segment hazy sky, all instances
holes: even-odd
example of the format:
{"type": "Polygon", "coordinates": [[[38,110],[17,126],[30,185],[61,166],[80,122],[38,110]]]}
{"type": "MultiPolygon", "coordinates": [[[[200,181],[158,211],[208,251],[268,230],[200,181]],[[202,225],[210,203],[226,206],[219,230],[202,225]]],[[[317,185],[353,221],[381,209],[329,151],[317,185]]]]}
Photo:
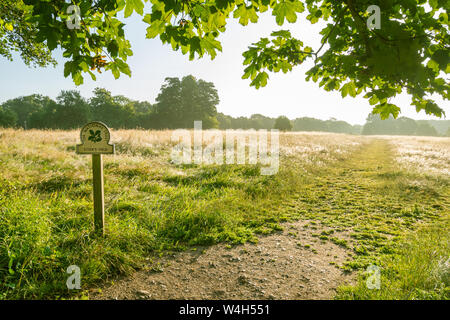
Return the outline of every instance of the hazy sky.
{"type": "MultiPolygon", "coordinates": [[[[327,92],[320,88],[317,83],[305,81],[305,73],[313,64],[309,59],[304,65],[295,68],[288,74],[270,74],[268,85],[257,90],[249,86],[250,81],[241,79],[244,67],[242,54],[251,43],[258,41],[260,37],[267,37],[272,30],[289,29],[296,36],[315,50],[320,46],[319,25],[312,25],[302,17],[294,24],[285,25],[282,29],[275,24],[275,19],[268,13],[263,16],[257,24],[252,24],[245,27],[241,26],[234,20],[230,20],[226,31],[221,37],[223,50],[213,61],[207,56],[200,60],[191,61],[179,52],[174,52],[169,45],[162,45],[159,39],[145,39],[146,26],[136,14],[125,20],[127,37],[131,42],[134,54],[128,61],[132,71],[132,78],[123,75],[116,81],[110,73],[98,74],[95,82],[86,74],[84,84],[76,88],[70,78],[63,78],[63,61],[61,51],[54,54],[59,63],[56,68],[28,68],[16,55],[13,63],[0,56],[0,102],[23,95],[38,93],[55,98],[61,90],[77,89],[84,97],[91,97],[94,87],[103,87],[111,91],[113,95],[123,95],[136,100],[145,100],[153,103],[166,77],[182,77],[189,74],[214,83],[218,91],[220,100],[217,111],[234,116],[247,116],[258,113],[273,117],[286,114],[290,119],[306,116],[325,120],[332,117],[354,124],[363,124],[372,107],[363,97],[342,99],[339,92],[327,92]]],[[[394,100],[402,109],[401,115],[417,119],[434,119],[423,112],[416,114],[414,107],[409,105],[409,96],[403,95],[394,100]]],[[[437,98],[437,102],[450,117],[450,103],[437,98]]]]}

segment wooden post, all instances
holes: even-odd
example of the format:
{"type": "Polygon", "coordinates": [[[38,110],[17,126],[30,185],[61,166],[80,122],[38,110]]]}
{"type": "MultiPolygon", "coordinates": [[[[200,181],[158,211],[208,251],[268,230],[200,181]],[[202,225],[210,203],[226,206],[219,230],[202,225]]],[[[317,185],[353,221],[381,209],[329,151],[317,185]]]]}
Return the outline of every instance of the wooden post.
{"type": "Polygon", "coordinates": [[[103,175],[103,171],[102,154],[92,154],[93,179],[93,187],[94,209],[94,220],[95,232],[102,236],[104,235],[104,192],[103,175]]]}
{"type": "Polygon", "coordinates": [[[76,152],[79,154],[92,154],[93,184],[94,216],[94,222],[95,232],[99,235],[104,236],[105,231],[104,228],[105,224],[104,219],[104,192],[103,171],[102,154],[114,154],[115,150],[115,146],[113,144],[109,144],[110,138],[110,132],[108,127],[103,123],[96,120],[85,125],[81,130],[80,137],[82,143],[76,146],[76,152]]]}

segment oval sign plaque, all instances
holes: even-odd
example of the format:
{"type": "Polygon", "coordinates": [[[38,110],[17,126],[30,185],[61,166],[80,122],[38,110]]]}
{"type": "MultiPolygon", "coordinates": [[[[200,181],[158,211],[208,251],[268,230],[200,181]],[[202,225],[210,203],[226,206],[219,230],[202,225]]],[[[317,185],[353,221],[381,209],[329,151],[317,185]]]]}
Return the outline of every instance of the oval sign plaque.
{"type": "Polygon", "coordinates": [[[97,121],[86,124],[81,130],[80,136],[81,140],[81,144],[76,146],[76,152],[79,154],[114,154],[115,148],[114,144],[109,144],[110,138],[110,132],[108,127],[104,123],[97,121]]]}

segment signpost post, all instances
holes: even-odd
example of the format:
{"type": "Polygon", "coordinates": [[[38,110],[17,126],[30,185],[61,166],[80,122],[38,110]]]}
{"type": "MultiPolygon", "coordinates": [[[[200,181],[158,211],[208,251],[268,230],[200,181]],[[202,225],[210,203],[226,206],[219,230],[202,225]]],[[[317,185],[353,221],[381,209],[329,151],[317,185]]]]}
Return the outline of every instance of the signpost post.
{"type": "Polygon", "coordinates": [[[95,121],[87,124],[82,128],[80,136],[81,140],[81,144],[76,146],[76,152],[79,154],[92,154],[93,182],[94,215],[94,224],[96,233],[104,236],[104,195],[103,172],[102,154],[114,154],[115,150],[115,146],[113,144],[109,144],[110,138],[110,132],[108,127],[103,122],[95,121]]]}

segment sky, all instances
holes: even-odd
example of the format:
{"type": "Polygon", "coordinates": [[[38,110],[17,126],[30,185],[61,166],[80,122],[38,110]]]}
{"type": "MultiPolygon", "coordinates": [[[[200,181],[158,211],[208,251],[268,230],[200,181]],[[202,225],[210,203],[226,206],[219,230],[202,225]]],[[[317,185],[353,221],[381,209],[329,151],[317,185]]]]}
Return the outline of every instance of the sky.
{"type": "MultiPolygon", "coordinates": [[[[221,101],[217,107],[218,112],[233,116],[248,116],[257,113],[272,117],[284,115],[292,119],[300,117],[312,117],[324,120],[334,118],[354,124],[363,124],[373,107],[361,96],[354,98],[350,97],[342,98],[339,92],[327,92],[311,81],[305,81],[305,72],[313,65],[311,60],[287,73],[270,73],[267,86],[259,89],[250,86],[250,80],[241,78],[244,70],[242,53],[253,43],[258,41],[261,37],[268,37],[273,30],[288,29],[306,45],[310,46],[315,50],[320,47],[320,37],[319,32],[323,26],[319,24],[312,25],[305,19],[305,15],[299,16],[298,22],[278,27],[270,13],[263,14],[258,23],[245,26],[239,25],[236,20],[230,19],[226,31],[220,38],[224,50],[212,61],[209,56],[191,61],[180,52],[174,52],[169,45],[163,45],[159,39],[145,39],[146,26],[141,17],[135,14],[124,20],[126,24],[126,36],[130,40],[134,55],[127,60],[132,72],[131,78],[125,75],[116,80],[109,71],[97,75],[97,81],[92,81],[89,75],[85,76],[84,84],[78,87],[74,85],[71,78],[64,78],[63,71],[64,60],[60,51],[54,53],[54,57],[58,62],[57,67],[35,68],[26,66],[16,54],[12,62],[0,56],[0,103],[12,98],[36,93],[55,98],[61,90],[79,90],[84,97],[90,98],[94,88],[101,87],[111,91],[113,95],[122,95],[135,100],[154,102],[166,77],[181,77],[191,74],[198,78],[214,83],[221,101]]],[[[411,106],[409,96],[405,94],[392,99],[402,110],[400,115],[416,119],[439,119],[422,113],[416,113],[415,107],[411,106]]],[[[450,102],[438,98],[435,100],[450,116],[450,102]]]]}

